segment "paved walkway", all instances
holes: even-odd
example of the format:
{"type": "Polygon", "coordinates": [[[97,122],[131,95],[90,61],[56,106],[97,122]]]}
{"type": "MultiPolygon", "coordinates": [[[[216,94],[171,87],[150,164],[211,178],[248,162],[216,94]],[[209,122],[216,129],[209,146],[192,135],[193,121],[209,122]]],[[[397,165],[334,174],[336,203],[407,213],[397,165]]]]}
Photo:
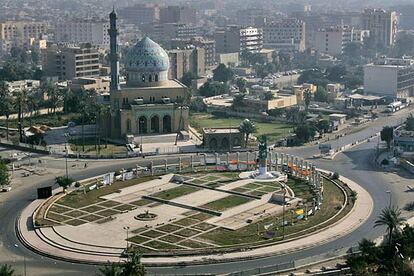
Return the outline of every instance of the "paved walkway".
{"type": "MultiPolygon", "coordinates": [[[[243,252],[236,252],[213,255],[205,255],[170,257],[159,257],[143,258],[142,262],[149,265],[164,264],[191,263],[212,262],[236,259],[254,258],[273,255],[284,254],[289,252],[301,250],[323,244],[336,239],[351,232],[361,225],[371,214],[373,207],[373,200],[367,191],[354,182],[345,178],[340,179],[349,185],[349,187],[357,192],[358,198],[352,211],[345,217],[333,225],[316,233],[313,235],[279,244],[255,249],[243,252]]],[[[108,226],[106,233],[98,233],[94,232],[92,236],[85,232],[82,225],[72,229],[76,231],[80,237],[89,236],[91,239],[94,234],[94,240],[98,234],[104,243],[97,245],[90,244],[83,242],[81,246],[77,246],[77,243],[63,237],[69,232],[60,230],[53,233],[45,233],[50,234],[46,239],[43,232],[34,232],[31,224],[26,223],[30,220],[34,211],[41,203],[41,201],[34,201],[24,210],[18,223],[18,228],[19,234],[28,246],[38,252],[64,259],[78,261],[94,263],[104,263],[108,261],[119,261],[119,255],[121,244],[111,241],[123,239],[120,235],[127,235],[121,231],[112,231],[108,226]],[[57,235],[58,232],[61,236],[57,235]]],[[[128,225],[133,218],[128,214],[121,214],[117,221],[118,225],[128,225]]],[[[154,208],[164,208],[161,205],[154,208]]],[[[71,231],[68,227],[65,230],[71,231]]]]}

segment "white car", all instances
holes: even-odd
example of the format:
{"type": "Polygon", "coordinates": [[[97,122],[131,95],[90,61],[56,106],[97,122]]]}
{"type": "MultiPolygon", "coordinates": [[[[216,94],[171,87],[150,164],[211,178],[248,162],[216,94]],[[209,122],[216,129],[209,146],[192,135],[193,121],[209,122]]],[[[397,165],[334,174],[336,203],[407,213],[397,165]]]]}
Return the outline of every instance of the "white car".
{"type": "Polygon", "coordinates": [[[7,186],[5,187],[4,187],[0,190],[3,192],[7,192],[11,191],[12,187],[11,189],[11,186],[7,186]]]}

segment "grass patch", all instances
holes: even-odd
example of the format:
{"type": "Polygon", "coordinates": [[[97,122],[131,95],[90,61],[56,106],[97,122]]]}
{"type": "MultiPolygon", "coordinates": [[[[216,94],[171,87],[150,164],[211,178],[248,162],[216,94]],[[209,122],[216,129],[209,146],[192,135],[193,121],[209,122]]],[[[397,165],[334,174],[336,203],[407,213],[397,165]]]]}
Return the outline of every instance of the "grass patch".
{"type": "Polygon", "coordinates": [[[259,190],[267,193],[272,192],[279,190],[278,188],[269,186],[264,186],[266,187],[261,187],[259,190]]]}
{"type": "Polygon", "coordinates": [[[256,189],[260,187],[261,187],[263,186],[258,184],[252,183],[250,183],[244,186],[243,187],[243,188],[248,189],[256,189]]]}
{"type": "MultiPolygon", "coordinates": [[[[202,128],[223,127],[227,128],[230,127],[238,127],[242,120],[241,118],[231,117],[220,117],[207,113],[193,113],[193,111],[190,115],[190,125],[197,129],[197,130],[201,132],[202,128]]],[[[254,135],[257,136],[266,135],[269,143],[275,142],[280,139],[289,135],[289,133],[293,131],[292,125],[276,121],[268,122],[261,122],[257,120],[253,119],[252,120],[257,128],[257,133],[254,135]]]]}
{"type": "Polygon", "coordinates": [[[49,211],[60,214],[63,213],[71,211],[71,209],[61,206],[55,205],[56,204],[52,205],[49,209],[49,211]]]}
{"type": "Polygon", "coordinates": [[[231,190],[237,192],[241,193],[244,193],[250,190],[240,187],[236,188],[231,190]]]}
{"type": "Polygon", "coordinates": [[[118,181],[111,185],[106,186],[99,189],[90,191],[85,194],[81,191],[75,191],[66,195],[57,201],[58,204],[74,208],[79,208],[88,206],[97,203],[105,201],[99,197],[101,197],[115,192],[121,189],[139,184],[140,183],[152,180],[157,177],[149,176],[125,181],[118,181]]]}
{"type": "Polygon", "coordinates": [[[115,210],[111,209],[107,209],[102,211],[96,213],[96,214],[106,217],[112,216],[118,214],[119,214],[119,212],[115,210]]]}
{"type": "Polygon", "coordinates": [[[158,250],[166,250],[179,249],[183,247],[181,247],[171,244],[159,241],[155,241],[155,240],[147,243],[144,245],[158,250]]]}
{"type": "Polygon", "coordinates": [[[200,233],[201,232],[191,229],[190,229],[186,228],[188,229],[183,229],[175,233],[177,235],[184,237],[191,237],[200,233]]]}
{"type": "Polygon", "coordinates": [[[114,209],[121,211],[129,211],[135,209],[136,207],[132,205],[124,204],[122,205],[120,205],[113,208],[114,209]]]}
{"type": "Polygon", "coordinates": [[[70,220],[66,222],[65,223],[72,226],[77,226],[87,223],[87,222],[82,220],[76,219],[72,219],[74,220],[70,220]]]}
{"type": "Polygon", "coordinates": [[[252,200],[250,199],[245,197],[234,195],[232,195],[215,201],[209,202],[201,207],[216,211],[223,211],[230,208],[247,203],[248,202],[252,200]]]}
{"type": "MultiPolygon", "coordinates": [[[[94,145],[96,144],[96,139],[87,137],[86,139],[85,137],[84,142],[83,142],[82,138],[74,139],[69,140],[70,147],[72,151],[76,152],[80,152],[96,154],[98,151],[98,147],[94,145]],[[84,149],[82,145],[82,144],[84,143],[84,149]]],[[[110,143],[105,143],[105,141],[101,141],[100,150],[99,148],[99,153],[103,155],[110,155],[114,154],[125,153],[126,155],[127,149],[125,145],[121,145],[110,143]]]]}
{"type": "Polygon", "coordinates": [[[172,224],[168,224],[157,228],[157,230],[159,230],[167,233],[171,233],[176,231],[182,228],[180,227],[172,224]]]}
{"type": "Polygon", "coordinates": [[[204,183],[208,182],[201,179],[195,179],[191,180],[191,183],[199,185],[206,184],[204,183]]]}
{"type": "Polygon", "coordinates": [[[88,213],[77,210],[73,210],[75,211],[72,211],[68,213],[65,214],[65,215],[75,218],[83,216],[88,214],[88,213]]]}
{"type": "Polygon", "coordinates": [[[209,230],[215,227],[216,226],[208,223],[203,222],[194,226],[190,227],[195,229],[204,231],[209,230]]]}
{"type": "Polygon", "coordinates": [[[315,196],[314,192],[312,190],[311,186],[305,181],[297,179],[292,178],[288,178],[287,184],[294,192],[296,197],[299,197],[309,202],[312,202],[312,200],[315,196]]]}
{"type": "Polygon", "coordinates": [[[249,195],[261,197],[262,196],[265,194],[267,194],[267,192],[257,191],[252,191],[247,193],[249,194],[249,195]]]}
{"type": "Polygon", "coordinates": [[[153,201],[146,199],[141,199],[133,202],[131,202],[128,204],[134,205],[138,207],[147,205],[153,202],[153,201]]]}
{"type": "Polygon", "coordinates": [[[83,217],[80,217],[80,219],[85,220],[89,222],[93,222],[102,218],[102,217],[95,215],[91,214],[83,217]]]}
{"type": "Polygon", "coordinates": [[[128,241],[133,243],[140,244],[150,240],[150,238],[145,237],[138,235],[133,237],[132,237],[128,239],[128,241]]]}
{"type": "Polygon", "coordinates": [[[47,219],[49,219],[59,222],[61,222],[65,221],[72,218],[70,217],[69,217],[62,215],[54,213],[48,212],[46,216],[47,219]]]}
{"type": "Polygon", "coordinates": [[[183,226],[188,226],[192,225],[196,223],[198,223],[198,221],[190,218],[184,218],[180,220],[179,220],[173,223],[176,224],[183,226]]]}
{"type": "Polygon", "coordinates": [[[179,236],[173,235],[169,235],[165,236],[158,238],[163,241],[165,241],[171,243],[178,243],[178,242],[183,240],[184,238],[179,236]]]}
{"type": "Polygon", "coordinates": [[[146,227],[141,227],[136,229],[135,229],[131,231],[131,233],[136,234],[141,233],[148,230],[148,228],[146,227]]]}
{"type": "Polygon", "coordinates": [[[204,180],[211,181],[215,181],[220,179],[222,177],[220,177],[213,175],[208,175],[201,178],[204,180]]]}
{"type": "Polygon", "coordinates": [[[170,189],[160,192],[150,195],[153,197],[160,198],[165,200],[169,200],[182,196],[196,192],[200,190],[201,189],[196,187],[185,185],[180,185],[180,186],[170,189]]]}
{"type": "Polygon", "coordinates": [[[192,240],[187,240],[183,241],[178,244],[186,247],[197,249],[198,248],[202,248],[209,247],[210,245],[200,242],[192,240]]]}
{"type": "Polygon", "coordinates": [[[80,209],[83,211],[91,213],[95,213],[95,212],[103,210],[104,208],[101,207],[97,205],[93,205],[80,209]]]}
{"type": "Polygon", "coordinates": [[[108,208],[117,206],[121,204],[121,203],[115,201],[107,200],[98,204],[99,206],[106,207],[108,208]]]}
{"type": "Polygon", "coordinates": [[[192,216],[189,218],[194,219],[199,221],[203,221],[208,219],[214,216],[206,213],[199,213],[197,214],[192,216]]]}
{"type": "Polygon", "coordinates": [[[163,235],[165,235],[165,233],[154,230],[149,230],[149,231],[141,233],[141,235],[146,236],[151,238],[155,238],[159,237],[163,235]]]}

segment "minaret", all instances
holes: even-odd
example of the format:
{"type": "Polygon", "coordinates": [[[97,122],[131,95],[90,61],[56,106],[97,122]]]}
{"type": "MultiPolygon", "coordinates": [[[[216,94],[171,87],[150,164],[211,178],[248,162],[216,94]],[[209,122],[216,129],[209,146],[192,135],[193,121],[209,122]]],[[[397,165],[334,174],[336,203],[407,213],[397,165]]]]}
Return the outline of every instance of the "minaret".
{"type": "Polygon", "coordinates": [[[118,45],[117,38],[118,34],[117,25],[117,15],[114,8],[109,17],[110,17],[110,28],[108,31],[110,38],[110,52],[111,74],[111,78],[110,89],[111,91],[115,91],[120,90],[119,77],[119,60],[118,45]]]}

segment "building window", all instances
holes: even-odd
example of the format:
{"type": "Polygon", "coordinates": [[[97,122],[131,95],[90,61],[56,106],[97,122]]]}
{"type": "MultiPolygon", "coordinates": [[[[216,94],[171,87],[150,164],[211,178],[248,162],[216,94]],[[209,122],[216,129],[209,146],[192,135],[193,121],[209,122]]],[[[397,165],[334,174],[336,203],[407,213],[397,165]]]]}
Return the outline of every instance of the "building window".
{"type": "Polygon", "coordinates": [[[142,74],[142,82],[145,83],[145,76],[146,75],[142,74]]]}
{"type": "Polygon", "coordinates": [[[148,80],[150,82],[152,82],[152,75],[149,75],[148,80]]]}
{"type": "Polygon", "coordinates": [[[131,120],[129,119],[127,119],[127,124],[126,129],[127,127],[127,132],[131,132],[131,120]]]}
{"type": "Polygon", "coordinates": [[[155,82],[158,82],[158,74],[155,74],[155,82]]]}

